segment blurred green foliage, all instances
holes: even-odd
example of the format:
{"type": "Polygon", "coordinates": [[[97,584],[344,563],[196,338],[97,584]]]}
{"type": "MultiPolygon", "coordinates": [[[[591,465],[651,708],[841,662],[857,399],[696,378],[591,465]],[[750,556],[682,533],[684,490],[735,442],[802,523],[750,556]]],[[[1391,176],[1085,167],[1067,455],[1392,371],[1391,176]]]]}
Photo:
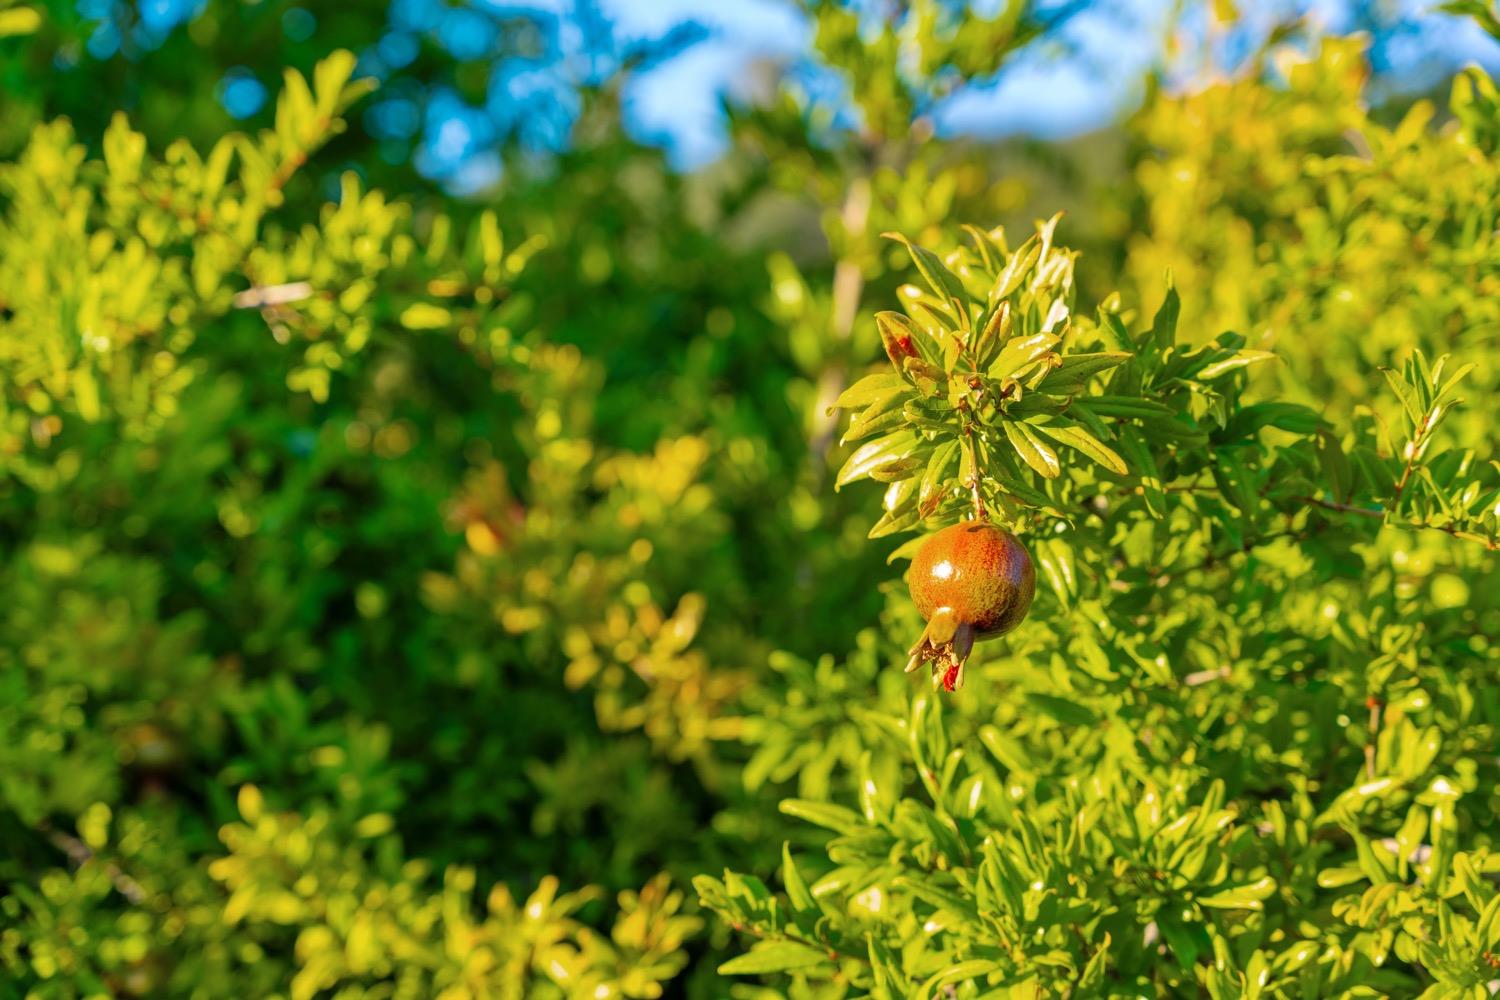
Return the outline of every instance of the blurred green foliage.
{"type": "MultiPolygon", "coordinates": [[[[983,147],[933,138],[934,102],[1040,51],[1059,25],[1051,6],[1011,2],[985,18],[922,2],[890,24],[810,1],[819,58],[847,82],[858,127],[841,128],[789,87],[730,111],[732,154],[711,171],[684,177],[620,132],[620,76],[587,89],[570,147],[478,202],[441,196],[346,125],[368,92],[350,53],[379,12],[353,7],[314,43],[258,44],[256,8],[217,2],[158,51],[8,98],[0,202],[0,997],[584,997],[1487,996],[1500,978],[1499,800],[1500,468],[1493,460],[1500,98],[1479,69],[1395,117],[1371,107],[1360,41],[1330,38],[1306,55],[1272,47],[1238,79],[1151,93],[1125,129],[1129,164],[1079,226],[1032,202],[983,147]],[[893,562],[978,506],[1022,535],[1041,572],[1030,620],[980,649],[951,697],[900,671],[921,626],[893,562]],[[77,81],[204,80],[251,50],[284,81],[266,130],[247,135],[165,98],[113,116],[77,81]],[[1007,231],[994,220],[1021,211],[1050,221],[1007,231]]],[[[4,80],[37,80],[39,59],[81,32],[65,10],[0,7],[4,80]]]]}
{"type": "MultiPolygon", "coordinates": [[[[1436,353],[1457,348],[1480,356],[1494,349],[1499,332],[1496,206],[1484,193],[1500,184],[1496,159],[1500,102],[1494,82],[1479,68],[1465,70],[1454,79],[1447,107],[1419,99],[1392,125],[1382,124],[1362,97],[1368,76],[1359,39],[1327,39],[1311,59],[1282,58],[1285,87],[1265,87],[1253,78],[1220,83],[1144,110],[1131,124],[1140,144],[1135,171],[1138,187],[1125,251],[1127,279],[1143,301],[1159,299],[1160,274],[1171,270],[1184,303],[1184,322],[1204,331],[1235,330],[1288,360],[1278,368],[1277,389],[1292,397],[1346,408],[1362,399],[1370,374],[1410,346],[1436,353]]],[[[1479,389],[1494,389],[1489,365],[1479,389]]]]}

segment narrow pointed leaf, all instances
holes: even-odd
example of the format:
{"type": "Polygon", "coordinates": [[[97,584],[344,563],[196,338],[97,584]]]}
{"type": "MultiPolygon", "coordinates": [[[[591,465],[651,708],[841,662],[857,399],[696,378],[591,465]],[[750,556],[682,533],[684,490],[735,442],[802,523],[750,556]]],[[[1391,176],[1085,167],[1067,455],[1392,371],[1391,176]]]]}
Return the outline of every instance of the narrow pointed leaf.
{"type": "Polygon", "coordinates": [[[903,393],[908,391],[907,383],[898,374],[885,372],[865,376],[844,390],[834,402],[833,408],[856,408],[870,405],[889,396],[893,393],[903,393]]]}
{"type": "Polygon", "coordinates": [[[902,431],[863,444],[851,454],[838,473],[835,483],[836,489],[856,480],[870,476],[872,472],[880,467],[909,457],[918,445],[917,436],[911,431],[902,431]]]}
{"type": "Polygon", "coordinates": [[[1129,360],[1132,354],[1122,351],[1065,355],[1058,366],[1048,373],[1039,385],[1037,390],[1049,393],[1066,394],[1081,391],[1094,375],[1110,370],[1129,360]]]}
{"type": "Polygon", "coordinates": [[[1015,338],[1005,344],[986,372],[989,378],[998,381],[1014,378],[1028,366],[1038,360],[1058,343],[1058,338],[1054,334],[1040,332],[1026,337],[1015,338]]]}
{"type": "Polygon", "coordinates": [[[1276,356],[1271,352],[1255,350],[1242,350],[1229,358],[1208,364],[1198,372],[1196,378],[1200,381],[1208,381],[1261,362],[1275,360],[1276,356]]]}
{"type": "Polygon", "coordinates": [[[1033,469],[1046,478],[1056,478],[1060,472],[1060,464],[1054,450],[1026,425],[1007,421],[1004,426],[1007,436],[1018,454],[1033,469]]]}
{"type": "Polygon", "coordinates": [[[903,244],[907,249],[917,269],[934,294],[941,300],[946,301],[950,298],[957,298],[960,302],[968,303],[969,297],[961,282],[934,253],[916,245],[900,233],[888,232],[882,234],[883,237],[903,244]]]}
{"type": "Polygon", "coordinates": [[[729,960],[718,967],[718,973],[722,975],[747,975],[780,972],[812,966],[828,961],[826,952],[793,941],[764,941],[756,944],[748,953],[729,960]]]}
{"type": "Polygon", "coordinates": [[[1079,426],[1055,424],[1029,425],[1041,433],[1084,454],[1100,465],[1119,475],[1128,475],[1128,468],[1118,454],[1079,426]]]}

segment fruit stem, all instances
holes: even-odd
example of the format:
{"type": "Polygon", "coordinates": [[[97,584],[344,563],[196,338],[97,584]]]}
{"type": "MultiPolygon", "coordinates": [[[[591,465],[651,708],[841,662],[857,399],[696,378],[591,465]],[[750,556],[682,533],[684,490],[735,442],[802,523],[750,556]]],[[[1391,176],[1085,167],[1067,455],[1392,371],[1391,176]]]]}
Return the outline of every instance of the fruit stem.
{"type": "Polygon", "coordinates": [[[975,520],[983,522],[988,520],[988,515],[981,491],[981,483],[983,479],[982,471],[979,467],[979,460],[977,448],[975,444],[972,424],[965,423],[963,433],[967,441],[969,454],[973,463],[972,478],[969,484],[975,512],[975,520]]]}

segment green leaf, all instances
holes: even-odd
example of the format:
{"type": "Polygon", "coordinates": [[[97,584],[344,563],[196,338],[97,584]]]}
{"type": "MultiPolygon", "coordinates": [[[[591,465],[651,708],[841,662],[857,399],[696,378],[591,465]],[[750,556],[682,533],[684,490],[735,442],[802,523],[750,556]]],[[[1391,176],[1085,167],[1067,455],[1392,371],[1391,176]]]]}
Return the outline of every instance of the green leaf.
{"type": "Polygon", "coordinates": [[[920,470],[924,468],[926,455],[911,455],[880,464],[875,467],[870,471],[869,476],[875,481],[887,483],[895,483],[912,477],[920,470]]]}
{"type": "Polygon", "coordinates": [[[1103,982],[1108,966],[1108,961],[1110,953],[1111,935],[1105,931],[1102,940],[1095,949],[1079,979],[1079,987],[1084,989],[1096,987],[1103,982]]]}
{"type": "Polygon", "coordinates": [[[1217,909],[1245,909],[1257,911],[1264,909],[1263,901],[1275,892],[1276,882],[1268,875],[1245,885],[1225,890],[1206,896],[1200,897],[1198,901],[1201,905],[1217,909]]]}
{"type": "Polygon", "coordinates": [[[1004,967],[994,960],[972,959],[951,965],[932,977],[923,984],[917,995],[925,997],[933,995],[932,991],[946,985],[970,981],[998,971],[1004,967]]]}
{"type": "Polygon", "coordinates": [[[902,1000],[909,995],[909,983],[904,974],[901,963],[891,949],[875,935],[867,935],[867,952],[875,984],[874,1000],[902,1000]]]}
{"type": "Polygon", "coordinates": [[[276,130],[282,136],[285,147],[282,151],[284,155],[316,139],[318,122],[314,96],[305,77],[295,69],[287,67],[283,72],[283,88],[278,100],[277,112],[275,118],[276,130]]]}
{"type": "MultiPolygon", "coordinates": [[[[145,136],[132,130],[125,113],[117,111],[112,117],[110,126],[105,131],[102,144],[105,163],[112,181],[128,183],[135,181],[139,178],[147,147],[145,136]]],[[[0,23],[2,23],[6,14],[14,14],[18,11],[0,12],[0,23]]],[[[220,147],[227,145],[221,142],[220,147]]],[[[4,28],[0,28],[1,36],[4,28]]]]}
{"type": "Polygon", "coordinates": [[[799,799],[788,799],[780,802],[780,811],[785,814],[844,834],[851,834],[867,828],[858,814],[847,808],[830,803],[799,799]]]}
{"type": "Polygon", "coordinates": [[[926,396],[933,396],[947,383],[948,373],[941,368],[931,364],[920,358],[906,358],[903,363],[902,371],[915,385],[919,392],[926,396]]]}
{"type": "Polygon", "coordinates": [[[836,476],[835,489],[869,476],[880,467],[909,458],[917,447],[919,442],[915,433],[910,431],[902,431],[863,444],[850,455],[836,476]]]}
{"type": "Polygon", "coordinates": [[[1268,426],[1298,434],[1310,435],[1325,427],[1325,423],[1316,412],[1307,407],[1296,404],[1277,402],[1267,402],[1244,407],[1234,414],[1226,426],[1211,437],[1217,443],[1225,443],[1248,439],[1261,429],[1268,426]]]}
{"type": "Polygon", "coordinates": [[[1138,431],[1127,429],[1119,438],[1117,442],[1127,459],[1127,465],[1134,473],[1139,484],[1149,514],[1154,518],[1160,519],[1168,513],[1167,496],[1155,458],[1138,431]]]}
{"type": "Polygon", "coordinates": [[[444,329],[452,325],[452,314],[445,308],[425,302],[417,302],[409,306],[401,313],[399,321],[403,327],[412,330],[425,330],[444,329]]]}
{"type": "Polygon", "coordinates": [[[1109,345],[1115,348],[1118,353],[1134,356],[1137,346],[1130,336],[1123,321],[1117,313],[1100,309],[1099,316],[1099,325],[1106,341],[1109,345]]]}
{"type": "Polygon", "coordinates": [[[943,498],[950,470],[959,454],[960,446],[956,439],[951,439],[939,445],[934,451],[920,481],[917,500],[919,514],[924,517],[930,515],[943,498]]]}
{"type": "Polygon", "coordinates": [[[1048,445],[1026,424],[1007,421],[1004,426],[1007,436],[1016,451],[1029,466],[1045,478],[1056,478],[1060,472],[1060,465],[1055,451],[1048,445]]]}
{"type": "Polygon", "coordinates": [[[979,734],[981,742],[1000,763],[1010,771],[1024,774],[1034,772],[1037,767],[1028,755],[1025,747],[1021,742],[1001,732],[997,727],[987,724],[981,728],[979,734]]]}
{"type": "Polygon", "coordinates": [[[1393,882],[1396,874],[1395,859],[1387,851],[1378,851],[1370,840],[1356,830],[1351,830],[1350,833],[1355,845],[1357,860],[1361,869],[1375,886],[1387,885],[1393,882]]]}
{"type": "MultiPolygon", "coordinates": [[[[1444,382],[1435,390],[1434,397],[1438,402],[1446,401],[1457,388],[1460,383],[1476,368],[1476,363],[1471,362],[1463,364],[1444,382]]],[[[1438,371],[1434,373],[1434,378],[1440,378],[1442,373],[1442,363],[1440,362],[1438,371]]],[[[1446,361],[1446,357],[1442,360],[1446,361]]]]}
{"type": "Polygon", "coordinates": [[[901,394],[908,391],[908,386],[899,374],[888,372],[883,372],[864,376],[842,392],[830,409],[849,409],[867,406],[887,398],[893,393],[901,394]]]}
{"type": "Polygon", "coordinates": [[[1082,453],[1100,465],[1119,475],[1128,475],[1128,468],[1119,455],[1079,426],[1059,423],[1024,425],[1031,427],[1045,435],[1082,453]]]}
{"type": "Polygon", "coordinates": [[[948,890],[935,885],[927,878],[915,875],[903,875],[895,880],[894,887],[907,891],[940,910],[945,910],[965,920],[978,920],[979,914],[973,902],[948,890]]]}
{"type": "Polygon", "coordinates": [[[1181,967],[1185,971],[1193,969],[1202,950],[1202,943],[1206,943],[1206,932],[1201,924],[1185,924],[1173,915],[1165,912],[1158,916],[1157,923],[1160,933],[1181,967]]]}
{"type": "Polygon", "coordinates": [[[1436,9],[1456,15],[1473,17],[1484,30],[1498,41],[1500,41],[1500,16],[1482,0],[1447,0],[1436,9]]]}
{"type": "Polygon", "coordinates": [[[91,423],[99,420],[102,414],[99,386],[91,367],[81,366],[74,370],[73,377],[74,400],[79,414],[84,420],[91,423]]]}
{"type": "Polygon", "coordinates": [[[910,507],[904,510],[886,511],[869,530],[866,536],[872,540],[915,528],[921,522],[921,514],[916,508],[910,507]]]}
{"type": "Polygon", "coordinates": [[[1053,718],[1068,725],[1081,726],[1091,726],[1098,723],[1099,717],[1093,710],[1079,703],[1060,696],[1042,692],[1028,691],[1024,696],[1027,702],[1053,718]]]}
{"type": "Polygon", "coordinates": [[[1014,316],[1009,302],[1002,301],[999,306],[990,310],[980,329],[980,333],[975,341],[977,356],[983,365],[987,365],[990,359],[990,355],[1005,340],[1011,336],[1014,326],[1014,316]]]}
{"type": "Polygon", "coordinates": [[[773,898],[765,883],[758,876],[738,872],[726,871],[724,880],[727,892],[731,898],[748,901],[758,908],[771,902],[773,898]]]}
{"type": "Polygon", "coordinates": [[[0,11],[0,38],[33,34],[41,27],[42,18],[39,12],[29,7],[16,7],[0,11]]]}
{"type": "Polygon", "coordinates": [[[1070,606],[1077,595],[1077,584],[1073,553],[1071,547],[1059,538],[1044,538],[1031,543],[1031,550],[1044,575],[1064,606],[1070,606]]]}
{"type": "Polygon", "coordinates": [[[700,874],[692,877],[692,884],[700,896],[716,898],[723,896],[724,892],[724,887],[721,881],[705,874],[700,874]]]}
{"type": "Polygon", "coordinates": [[[1385,498],[1393,492],[1396,479],[1390,461],[1382,457],[1370,447],[1356,446],[1350,451],[1350,459],[1362,478],[1372,487],[1376,498],[1385,498]]]}
{"type": "Polygon", "coordinates": [[[784,941],[764,941],[756,943],[748,953],[729,960],[718,967],[718,973],[722,975],[746,975],[772,973],[804,968],[828,961],[827,953],[800,943],[784,941]]]}
{"type": "Polygon", "coordinates": [[[1033,235],[1010,255],[1005,268],[998,278],[991,296],[992,301],[1006,298],[1018,289],[1035,268],[1041,253],[1041,244],[1038,236],[1033,235]]]}
{"type": "Polygon", "coordinates": [[[984,267],[988,270],[993,271],[999,262],[995,255],[993,246],[988,235],[977,227],[971,224],[962,224],[960,228],[969,235],[980,255],[984,267]]]}
{"type": "Polygon", "coordinates": [[[1050,371],[1038,386],[1037,391],[1056,394],[1072,394],[1083,390],[1093,376],[1110,370],[1129,360],[1134,355],[1123,351],[1064,355],[1058,366],[1050,371]]]}
{"type": "Polygon", "coordinates": [[[921,546],[926,540],[926,536],[919,536],[907,540],[891,552],[886,561],[886,565],[893,565],[900,560],[912,560],[921,546]]]}
{"type": "Polygon", "coordinates": [[[1082,405],[1102,417],[1138,418],[1162,418],[1171,419],[1175,417],[1175,412],[1167,406],[1154,401],[1135,397],[1101,395],[1084,397],[1076,401],[1074,405],[1082,405]]]}
{"type": "Polygon", "coordinates": [[[797,869],[792,857],[789,844],[784,841],[783,848],[783,862],[782,875],[788,898],[794,910],[800,912],[818,909],[817,905],[803,878],[797,869]]]}
{"type": "Polygon", "coordinates": [[[474,237],[481,261],[488,275],[499,276],[503,260],[504,242],[496,213],[487,209],[480,214],[475,227],[474,237]]]}
{"type": "Polygon", "coordinates": [[[1158,353],[1164,352],[1175,344],[1177,324],[1180,312],[1180,299],[1174,286],[1170,284],[1169,276],[1169,284],[1164,300],[1153,321],[1153,325],[1148,334],[1149,342],[1154,345],[1158,353]]]}
{"type": "Polygon", "coordinates": [[[1342,503],[1348,502],[1352,494],[1354,479],[1353,469],[1338,440],[1334,435],[1326,431],[1321,431],[1317,436],[1317,452],[1326,481],[1335,501],[1342,503]]]}
{"type": "Polygon", "coordinates": [[[1475,927],[1475,938],[1485,946],[1488,951],[1500,946],[1500,895],[1492,896],[1481,912],[1475,927]]]}
{"type": "Polygon", "coordinates": [[[1332,819],[1344,819],[1352,816],[1361,810],[1373,800],[1381,800],[1401,783],[1394,777],[1382,777],[1365,781],[1340,793],[1333,802],[1318,818],[1316,822],[1320,824],[1332,819]]]}
{"type": "Polygon", "coordinates": [[[903,410],[900,404],[907,391],[904,387],[893,391],[883,398],[878,399],[851,419],[847,428],[840,440],[841,445],[858,441],[871,435],[892,430],[906,422],[903,410]]]}
{"type": "Polygon", "coordinates": [[[1027,505],[1059,517],[1064,516],[1049,497],[1035,488],[1019,476],[1018,469],[1015,475],[1004,469],[996,467],[987,470],[987,477],[994,482],[997,488],[1027,505]]]}
{"type": "Polygon", "coordinates": [[[1257,363],[1275,359],[1276,355],[1270,352],[1255,350],[1241,350],[1230,358],[1208,364],[1197,373],[1196,379],[1203,382],[1210,381],[1257,363]]]}
{"type": "Polygon", "coordinates": [[[1048,352],[1060,341],[1055,334],[1038,332],[1029,336],[1013,338],[1006,343],[988,369],[986,373],[990,379],[999,382],[1016,377],[1048,352]]]}
{"type": "Polygon", "coordinates": [[[1413,396],[1411,387],[1404,381],[1400,373],[1388,367],[1384,367],[1380,369],[1388,384],[1401,401],[1409,422],[1413,428],[1421,427],[1424,419],[1422,407],[1418,405],[1413,396]]]}
{"type": "Polygon", "coordinates": [[[1254,473],[1235,451],[1220,452],[1219,464],[1212,467],[1211,472],[1225,500],[1235,505],[1246,518],[1253,520],[1261,504],[1261,494],[1254,479],[1254,473]]]}
{"type": "Polygon", "coordinates": [[[912,507],[915,502],[917,483],[914,479],[908,479],[900,482],[892,483],[887,489],[882,502],[883,507],[887,513],[896,514],[912,507]]]}
{"type": "Polygon", "coordinates": [[[357,64],[356,56],[350,51],[341,49],[334,51],[319,61],[314,70],[313,88],[316,96],[316,109],[318,114],[326,120],[340,111],[354,100],[373,89],[375,84],[373,80],[365,80],[351,85],[350,81],[357,64]]]}
{"type": "Polygon", "coordinates": [[[1340,888],[1347,885],[1366,880],[1366,876],[1360,868],[1351,866],[1323,868],[1317,875],[1316,883],[1323,888],[1340,888]]]}
{"type": "Polygon", "coordinates": [[[943,302],[955,297],[960,303],[969,303],[969,296],[960,279],[950,271],[937,255],[912,243],[906,236],[895,232],[881,233],[884,238],[899,242],[906,247],[915,265],[932,292],[943,302]]]}

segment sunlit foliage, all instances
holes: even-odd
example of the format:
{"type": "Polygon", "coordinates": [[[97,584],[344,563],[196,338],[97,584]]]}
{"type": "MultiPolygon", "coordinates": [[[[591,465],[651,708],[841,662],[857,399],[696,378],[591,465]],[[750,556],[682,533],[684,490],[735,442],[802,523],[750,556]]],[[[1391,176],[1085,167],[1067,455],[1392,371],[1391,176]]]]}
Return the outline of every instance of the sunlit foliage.
{"type": "MultiPolygon", "coordinates": [[[[805,4],[819,66],[848,89],[841,114],[786,83],[728,113],[731,155],[688,177],[621,133],[619,76],[580,90],[571,138],[542,164],[518,158],[494,198],[478,204],[425,187],[347,124],[373,105],[358,58],[303,39],[267,50],[281,83],[265,130],[223,134],[219,115],[102,115],[88,93],[31,94],[1,129],[0,364],[0,997],[585,997],[1486,996],[1499,978],[1500,467],[1493,461],[1500,103],[1488,74],[1465,69],[1438,100],[1376,104],[1360,39],[1329,38],[1307,53],[1272,45],[1231,81],[1151,92],[1124,129],[1129,161],[1093,210],[1058,217],[978,146],[934,136],[941,100],[1051,50],[1071,5],[916,3],[896,22],[822,0],[805,4]],[[922,627],[900,573],[925,535],[975,515],[1006,523],[1036,559],[1039,594],[1025,624],[978,649],[952,695],[901,669],[922,627]]],[[[255,13],[217,5],[142,63],[225,66],[225,27],[255,13]]],[[[0,44],[74,38],[82,17],[0,4],[0,44]]],[[[1086,148],[1023,151],[1047,169],[1086,148]]],[[[338,33],[369,29],[353,6],[338,33]]]]}

